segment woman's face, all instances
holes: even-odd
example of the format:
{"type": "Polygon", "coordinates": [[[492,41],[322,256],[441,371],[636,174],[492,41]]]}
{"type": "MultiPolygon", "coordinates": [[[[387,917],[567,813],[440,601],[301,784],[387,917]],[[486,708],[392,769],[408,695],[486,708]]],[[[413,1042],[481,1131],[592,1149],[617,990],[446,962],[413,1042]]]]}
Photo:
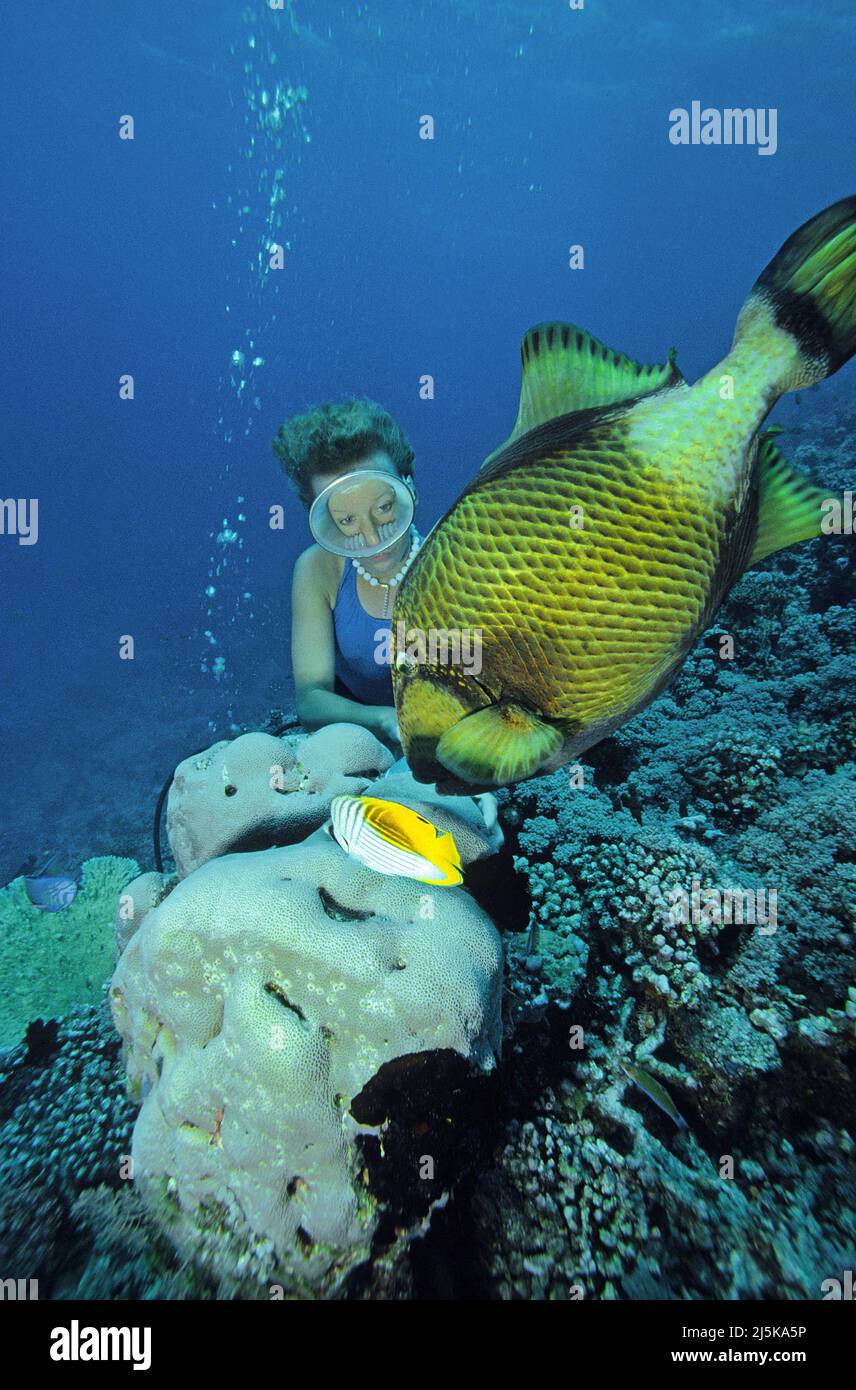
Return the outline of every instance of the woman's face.
{"type": "MultiPolygon", "coordinates": [[[[344,484],[338,488],[328,504],[329,511],[339,531],[346,537],[362,534],[366,546],[371,547],[383,541],[384,528],[395,523],[398,518],[398,503],[394,489],[380,479],[355,476],[352,485],[344,484]]],[[[393,573],[410,544],[409,531],[387,549],[370,557],[366,565],[373,573],[382,574],[389,568],[393,573]]],[[[345,472],[370,469],[386,472],[396,478],[400,476],[390,457],[384,451],[378,451],[353,463],[345,472]]],[[[312,482],[314,497],[342,474],[336,473],[314,475],[312,482]]]]}

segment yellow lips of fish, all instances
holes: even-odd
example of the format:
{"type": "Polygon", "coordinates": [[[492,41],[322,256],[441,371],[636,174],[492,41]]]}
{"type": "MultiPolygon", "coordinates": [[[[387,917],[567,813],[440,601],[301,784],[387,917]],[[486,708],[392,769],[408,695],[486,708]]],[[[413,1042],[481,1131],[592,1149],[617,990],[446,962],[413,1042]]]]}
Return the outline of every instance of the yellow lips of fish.
{"type": "Polygon", "coordinates": [[[340,795],[333,798],[331,805],[332,834],[345,851],[376,872],[409,878],[436,886],[455,886],[463,881],[459,851],[450,832],[441,833],[432,823],[415,811],[396,802],[365,796],[340,795]]]}

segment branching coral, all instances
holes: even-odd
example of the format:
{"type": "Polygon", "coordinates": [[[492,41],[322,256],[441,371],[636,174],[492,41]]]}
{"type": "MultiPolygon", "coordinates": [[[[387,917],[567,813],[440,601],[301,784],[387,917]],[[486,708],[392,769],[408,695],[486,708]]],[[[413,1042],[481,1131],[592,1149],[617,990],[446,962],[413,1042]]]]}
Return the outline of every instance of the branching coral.
{"type": "Polygon", "coordinates": [[[692,758],[685,763],[685,771],[702,804],[709,803],[716,817],[732,824],[741,824],[757,817],[760,810],[775,798],[782,761],[782,754],[779,748],[739,730],[735,729],[724,733],[716,733],[707,740],[706,746],[695,749],[692,758]]]}

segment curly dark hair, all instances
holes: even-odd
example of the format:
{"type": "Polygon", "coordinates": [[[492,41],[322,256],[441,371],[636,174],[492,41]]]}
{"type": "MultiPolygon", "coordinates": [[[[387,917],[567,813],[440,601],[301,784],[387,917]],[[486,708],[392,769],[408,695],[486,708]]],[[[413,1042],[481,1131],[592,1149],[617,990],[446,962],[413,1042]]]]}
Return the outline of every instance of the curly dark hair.
{"type": "Polygon", "coordinates": [[[350,397],[338,403],[325,403],[287,420],[280,427],[272,446],[283,470],[303,503],[308,507],[313,501],[312,481],[315,474],[343,471],[367,455],[382,450],[388,454],[402,478],[412,477],[413,451],[405,435],[389,413],[376,403],[366,398],[350,397]]]}

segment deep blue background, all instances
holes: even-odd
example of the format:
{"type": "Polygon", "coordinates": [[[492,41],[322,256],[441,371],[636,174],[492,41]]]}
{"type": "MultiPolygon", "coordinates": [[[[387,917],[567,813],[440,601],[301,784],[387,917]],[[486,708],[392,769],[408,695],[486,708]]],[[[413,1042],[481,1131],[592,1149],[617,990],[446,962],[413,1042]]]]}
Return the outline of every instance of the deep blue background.
{"type": "Polygon", "coordinates": [[[0,883],[30,854],[137,850],[155,790],[179,756],[289,700],[288,597],[292,561],[309,540],[305,517],[275,466],[269,442],[285,415],[325,398],[365,392],[393,411],[414,443],[424,531],[515,420],[520,335],[539,319],[568,318],[633,356],[660,361],[673,343],[691,379],[726,352],[739,306],[762,265],[800,221],[853,189],[856,139],[852,118],[854,14],[850,0],[798,3],[611,0],[574,13],[560,0],[335,3],[297,0],[287,14],[225,0],[95,0],[88,4],[7,6],[0,60],[5,145],[1,495],[40,498],[40,540],[29,548],[0,536],[3,820],[0,836],[0,883]],[[246,97],[249,81],[271,77],[264,52],[274,45],[279,79],[308,90],[307,102],[281,142],[286,194],[278,236],[290,246],[285,270],[261,285],[248,269],[264,210],[257,175],[263,145],[246,97]],[[667,141],[669,109],[704,104],[778,108],[778,152],[766,158],[751,148],[676,148],[667,141]],[[245,523],[209,619],[204,599],[213,535],[242,495],[245,523]],[[231,394],[229,358],[249,328],[265,361],[252,386],[262,408],[251,412],[231,394]],[[200,671],[210,624],[229,671],[220,683],[200,671]],[[267,508],[280,501],[289,509],[286,535],[267,529],[267,508]],[[568,270],[567,247],[584,243],[586,271],[568,270]],[[135,374],[134,403],[117,399],[120,373],[135,374]],[[435,375],[436,400],[419,401],[420,374],[435,375]],[[119,635],[135,637],[135,661],[118,660],[119,635]],[[119,141],[118,118],[135,116],[136,140],[119,141]],[[417,138],[422,113],[436,118],[435,141],[417,138]],[[244,234],[228,197],[250,205],[244,234]]]}

